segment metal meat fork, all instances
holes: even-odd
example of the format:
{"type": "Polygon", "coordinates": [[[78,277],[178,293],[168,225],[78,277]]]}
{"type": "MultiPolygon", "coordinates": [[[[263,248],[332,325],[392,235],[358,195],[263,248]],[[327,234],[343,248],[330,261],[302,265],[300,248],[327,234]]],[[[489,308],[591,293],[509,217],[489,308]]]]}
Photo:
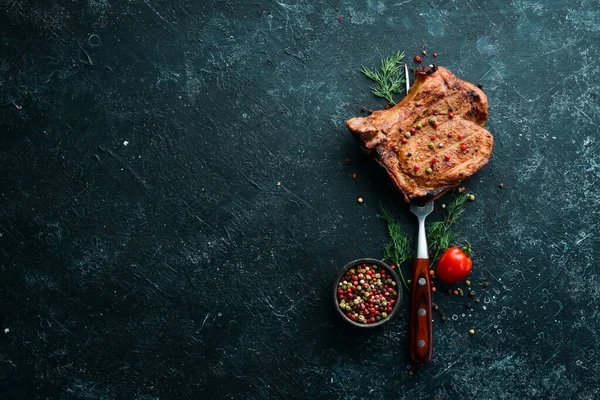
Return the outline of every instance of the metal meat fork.
{"type": "MultiPolygon", "coordinates": [[[[426,363],[430,361],[432,356],[432,320],[431,293],[429,275],[429,257],[425,227],[425,219],[432,211],[435,203],[431,201],[422,206],[417,205],[417,200],[413,200],[410,206],[410,210],[418,219],[417,255],[413,263],[412,293],[409,346],[412,360],[417,363],[426,363]]],[[[405,65],[406,94],[408,94],[410,85],[408,70],[406,63],[405,65]]]]}

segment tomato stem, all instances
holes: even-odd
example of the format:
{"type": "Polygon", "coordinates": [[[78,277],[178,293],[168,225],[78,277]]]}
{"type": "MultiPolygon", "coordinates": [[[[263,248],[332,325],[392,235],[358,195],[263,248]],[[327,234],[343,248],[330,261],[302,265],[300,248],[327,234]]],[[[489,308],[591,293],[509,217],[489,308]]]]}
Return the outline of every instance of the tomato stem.
{"type": "Polygon", "coordinates": [[[462,245],[461,248],[467,257],[472,258],[472,254],[473,254],[471,246],[469,242],[465,240],[466,244],[462,245]]]}

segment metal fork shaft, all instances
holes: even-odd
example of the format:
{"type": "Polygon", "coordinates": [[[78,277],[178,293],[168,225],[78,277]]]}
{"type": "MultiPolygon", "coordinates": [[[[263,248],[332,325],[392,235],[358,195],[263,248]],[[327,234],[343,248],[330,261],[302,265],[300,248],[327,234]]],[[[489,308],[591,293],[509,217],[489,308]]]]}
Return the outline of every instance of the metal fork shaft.
{"type": "Polygon", "coordinates": [[[418,235],[417,242],[417,258],[421,259],[425,258],[429,259],[428,253],[428,249],[426,236],[425,221],[425,217],[419,219],[418,235]]]}

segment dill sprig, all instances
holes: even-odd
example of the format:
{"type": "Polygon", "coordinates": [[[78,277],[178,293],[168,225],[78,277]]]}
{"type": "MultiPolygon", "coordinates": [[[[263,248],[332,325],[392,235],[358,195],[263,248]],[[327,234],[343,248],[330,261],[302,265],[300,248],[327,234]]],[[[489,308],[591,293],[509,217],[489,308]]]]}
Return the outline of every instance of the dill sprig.
{"type": "Polygon", "coordinates": [[[435,263],[439,257],[441,253],[449,248],[452,241],[453,241],[459,237],[459,233],[454,230],[453,226],[460,218],[464,211],[464,205],[469,196],[465,191],[457,194],[456,198],[446,207],[445,211],[444,220],[430,223],[427,228],[427,239],[429,244],[430,250],[433,255],[431,259],[431,264],[435,263]]]}
{"type": "Polygon", "coordinates": [[[409,238],[403,231],[399,223],[395,221],[389,210],[381,206],[380,213],[380,217],[386,221],[390,238],[390,239],[384,248],[384,260],[392,261],[397,267],[397,271],[404,286],[409,290],[409,288],[401,270],[401,265],[406,261],[412,258],[412,249],[409,243],[409,238]]]}
{"type": "Polygon", "coordinates": [[[372,69],[362,66],[360,71],[369,78],[377,83],[370,87],[374,95],[384,98],[389,102],[393,104],[396,104],[393,98],[393,94],[401,93],[404,89],[404,85],[405,81],[401,70],[402,60],[404,57],[404,52],[398,52],[393,54],[389,57],[382,60],[380,70],[372,69]]]}

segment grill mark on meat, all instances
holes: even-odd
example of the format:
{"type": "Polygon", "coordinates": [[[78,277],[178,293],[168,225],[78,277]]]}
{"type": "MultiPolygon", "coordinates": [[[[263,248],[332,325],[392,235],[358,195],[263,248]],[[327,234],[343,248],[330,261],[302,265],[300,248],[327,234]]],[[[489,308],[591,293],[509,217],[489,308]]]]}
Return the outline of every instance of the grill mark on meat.
{"type": "MultiPolygon", "coordinates": [[[[430,161],[434,157],[438,159],[441,165],[455,164],[457,162],[454,156],[451,162],[444,161],[443,158],[446,155],[451,155],[455,153],[458,148],[463,144],[469,145],[469,139],[474,135],[470,134],[467,134],[462,141],[458,141],[442,148],[436,147],[434,149],[431,153],[427,154],[422,153],[417,156],[413,155],[412,157],[416,163],[425,163],[430,161]]],[[[433,177],[435,177],[433,173],[427,177],[429,181],[433,177]]],[[[462,150],[457,154],[460,156],[465,155],[462,150]]],[[[444,172],[450,171],[449,169],[444,172]]],[[[436,170],[434,167],[434,171],[436,170]]]]}
{"type": "Polygon", "coordinates": [[[476,101],[479,99],[479,94],[473,90],[470,90],[467,92],[471,98],[471,102],[476,101]]]}
{"type": "Polygon", "coordinates": [[[406,202],[415,197],[433,196],[458,185],[460,181],[471,175],[488,161],[493,143],[492,135],[481,127],[487,121],[487,97],[471,83],[460,80],[444,68],[419,67],[416,72],[417,77],[413,86],[406,97],[396,106],[388,110],[376,112],[366,118],[354,118],[347,121],[347,125],[366,148],[373,148],[375,158],[386,170],[396,185],[404,194],[406,202]],[[406,144],[401,143],[401,139],[407,131],[418,123],[422,123],[423,128],[409,138],[406,144]],[[427,148],[431,134],[436,134],[435,147],[431,149],[427,148]],[[436,130],[427,121],[434,114],[438,125],[436,130]],[[465,152],[458,149],[464,143],[468,148],[465,152]],[[454,119],[448,117],[449,109],[453,109],[454,119]],[[421,168],[418,172],[413,169],[414,164],[419,164],[421,168]],[[446,134],[451,131],[455,136],[451,140],[446,134]],[[432,174],[424,174],[428,167],[432,168],[432,174]],[[430,163],[433,156],[439,161],[434,164],[430,163]],[[446,155],[450,155],[450,161],[442,159],[446,155]],[[462,140],[457,139],[458,133],[464,136],[462,140]],[[412,152],[412,157],[405,156],[407,152],[412,152]],[[438,147],[439,143],[443,144],[442,148],[438,147]]]}
{"type": "MultiPolygon", "coordinates": [[[[453,93],[449,96],[445,96],[443,95],[439,96],[439,100],[438,98],[436,102],[430,102],[427,106],[432,108],[436,106],[443,101],[447,104],[450,104],[451,101],[462,96],[464,96],[464,93],[453,93]]],[[[427,113],[425,109],[425,112],[421,112],[421,118],[425,118],[424,115],[427,114],[427,118],[433,114],[431,112],[427,113]]],[[[460,108],[454,110],[455,115],[460,114],[461,114],[461,107],[458,107],[460,108]]],[[[465,111],[468,106],[465,105],[465,111]]],[[[438,113],[435,115],[439,115],[442,113],[438,113]]],[[[443,113],[443,115],[447,115],[447,113],[443,113]]]]}
{"type": "Polygon", "coordinates": [[[476,115],[480,112],[479,108],[476,106],[474,106],[468,111],[466,115],[470,117],[474,117],[476,115]]]}
{"type": "MultiPolygon", "coordinates": [[[[450,175],[454,173],[455,169],[456,171],[458,167],[463,168],[465,163],[461,164],[459,164],[454,166],[446,171],[446,173],[450,175]]],[[[467,175],[462,171],[461,171],[456,174],[460,177],[464,177],[467,175]]],[[[466,161],[473,164],[477,164],[476,163],[468,161],[466,161]]],[[[485,165],[485,163],[483,163],[479,166],[481,166],[485,165]]]]}

